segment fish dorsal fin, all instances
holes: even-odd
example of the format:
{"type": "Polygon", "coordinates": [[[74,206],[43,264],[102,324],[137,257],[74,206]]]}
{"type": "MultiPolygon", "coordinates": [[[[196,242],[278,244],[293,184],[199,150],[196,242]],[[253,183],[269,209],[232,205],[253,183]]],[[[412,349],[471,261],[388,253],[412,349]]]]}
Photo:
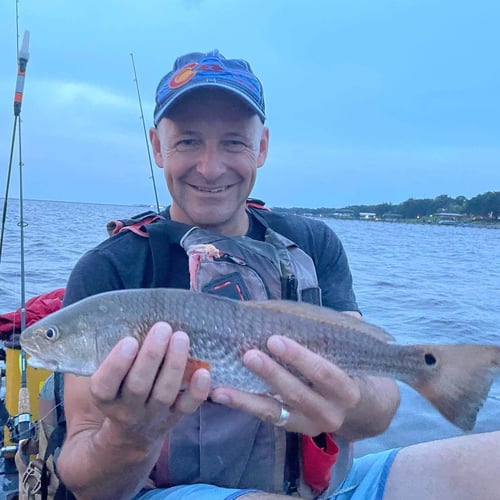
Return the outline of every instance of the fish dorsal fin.
{"type": "Polygon", "coordinates": [[[298,302],[283,300],[268,300],[264,301],[248,301],[243,303],[250,306],[271,311],[295,315],[307,319],[321,322],[354,330],[359,331],[364,334],[369,335],[379,340],[386,342],[394,341],[394,337],[383,329],[348,314],[334,310],[328,307],[322,307],[304,302],[298,302]]]}

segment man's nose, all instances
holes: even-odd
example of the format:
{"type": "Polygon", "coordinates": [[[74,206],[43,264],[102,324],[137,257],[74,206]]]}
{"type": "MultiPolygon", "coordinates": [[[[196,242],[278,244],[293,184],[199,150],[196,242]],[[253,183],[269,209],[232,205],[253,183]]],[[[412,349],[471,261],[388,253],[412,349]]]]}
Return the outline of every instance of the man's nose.
{"type": "Polygon", "coordinates": [[[206,144],[202,150],[197,163],[197,170],[206,180],[214,180],[221,176],[221,175],[225,170],[222,153],[216,144],[206,144]]]}

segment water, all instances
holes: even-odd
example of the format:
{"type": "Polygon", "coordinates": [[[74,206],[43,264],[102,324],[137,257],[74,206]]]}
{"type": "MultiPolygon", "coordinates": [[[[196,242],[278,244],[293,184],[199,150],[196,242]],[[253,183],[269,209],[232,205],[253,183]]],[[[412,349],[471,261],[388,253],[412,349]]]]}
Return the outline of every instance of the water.
{"type": "MultiPolygon", "coordinates": [[[[500,343],[500,231],[484,228],[418,225],[361,221],[325,220],[342,239],[350,260],[358,301],[366,319],[385,328],[402,343],[427,342],[467,342],[500,343]]],[[[25,204],[25,248],[26,298],[64,286],[72,267],[82,253],[107,237],[105,226],[109,220],[143,212],[148,207],[101,205],[27,200],[25,204]]],[[[402,384],[402,403],[389,430],[380,436],[357,443],[357,454],[460,434],[461,432],[443,419],[424,399],[402,384]]],[[[3,253],[0,265],[0,314],[18,308],[20,301],[20,268],[18,214],[18,202],[11,200],[9,207],[3,253]]],[[[500,382],[496,381],[479,416],[474,432],[500,429],[500,382]]]]}
{"type": "MultiPolygon", "coordinates": [[[[405,224],[376,222],[328,220],[329,224],[341,238],[348,254],[355,283],[355,291],[365,319],[385,328],[401,343],[455,343],[471,342],[500,344],[500,231],[484,228],[405,224]]],[[[461,432],[442,418],[427,401],[406,385],[400,384],[402,396],[401,406],[388,431],[382,435],[359,443],[356,448],[358,454],[461,434],[461,432]]],[[[500,380],[496,380],[488,399],[478,417],[474,432],[500,429],[500,380]]]]}
{"type": "MultiPolygon", "coordinates": [[[[26,200],[24,204],[25,246],[26,299],[65,285],[71,269],[81,255],[107,237],[106,225],[109,220],[126,217],[149,209],[149,207],[105,205],[26,200]]],[[[20,297],[20,253],[19,205],[17,200],[10,200],[8,208],[6,230],[4,238],[4,247],[0,264],[0,313],[19,307],[20,297]]]]}

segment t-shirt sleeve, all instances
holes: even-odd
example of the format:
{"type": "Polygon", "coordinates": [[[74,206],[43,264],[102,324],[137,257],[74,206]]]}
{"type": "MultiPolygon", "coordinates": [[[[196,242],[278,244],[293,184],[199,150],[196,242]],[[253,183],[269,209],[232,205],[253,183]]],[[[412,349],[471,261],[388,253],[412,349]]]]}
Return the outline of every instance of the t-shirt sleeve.
{"type": "Polygon", "coordinates": [[[322,292],[323,305],[339,311],[360,311],[353,288],[353,280],[347,256],[341,241],[338,237],[328,226],[325,231],[322,249],[318,249],[317,273],[319,282],[322,292]]]}
{"type": "Polygon", "coordinates": [[[319,284],[322,292],[322,302],[324,306],[332,308],[338,311],[360,311],[358,306],[353,288],[353,281],[347,255],[340,239],[334,231],[324,221],[296,216],[282,216],[272,212],[264,214],[271,226],[299,245],[301,249],[310,255],[315,265],[319,284]]]}
{"type": "Polygon", "coordinates": [[[136,288],[147,288],[151,286],[153,269],[149,242],[149,238],[138,236],[130,231],[120,233],[106,240],[82,256],[73,269],[69,278],[63,304],[65,306],[92,295],[113,290],[136,288]]]}
{"type": "Polygon", "coordinates": [[[325,222],[313,219],[302,219],[304,223],[301,247],[311,256],[316,267],[319,285],[321,289],[323,306],[329,307],[339,311],[356,311],[360,312],[353,288],[353,280],[347,256],[340,238],[325,222]]]}
{"type": "Polygon", "coordinates": [[[73,269],[68,280],[64,297],[63,306],[69,305],[86,297],[107,291],[124,288],[123,284],[112,263],[100,252],[94,249],[82,256],[73,269]]]}

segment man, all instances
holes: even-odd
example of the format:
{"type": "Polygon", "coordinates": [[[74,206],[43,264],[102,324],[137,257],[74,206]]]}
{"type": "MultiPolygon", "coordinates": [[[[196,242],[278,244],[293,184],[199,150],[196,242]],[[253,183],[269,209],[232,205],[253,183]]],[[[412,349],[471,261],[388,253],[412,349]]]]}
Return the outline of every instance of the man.
{"type": "MultiPolygon", "coordinates": [[[[323,498],[337,490],[335,498],[382,498],[407,498],[456,498],[445,495],[458,485],[471,498],[460,469],[462,460],[473,458],[471,472],[479,474],[486,489],[486,472],[494,470],[479,452],[497,453],[492,442],[500,443],[496,433],[462,445],[457,441],[388,452],[356,461],[342,484],[351,464],[349,442],[384,431],[393,417],[400,399],[396,384],[391,380],[373,377],[352,378],[332,364],[285,337],[270,336],[268,350],[297,370],[303,377],[299,378],[258,350],[245,352],[244,364],[268,383],[279,398],[224,388],[210,389],[210,372],[199,368],[184,391],[181,384],[189,350],[189,339],[184,332],[173,332],[167,323],[158,323],[151,329],[141,347],[131,338],[122,339],[91,378],[65,376],[65,407],[68,427],[67,437],[58,460],[58,469],[64,483],[80,498],[141,498],[262,499],[285,498],[281,493],[291,493],[290,478],[297,479],[298,493],[323,498]],[[328,476],[330,483],[319,487],[305,473],[311,455],[316,457],[312,469],[322,468],[332,449],[338,450],[337,462],[328,476]],[[280,462],[277,444],[284,427],[287,445],[286,458],[280,462]],[[424,486],[408,482],[411,477],[425,478],[424,486]],[[301,465],[299,473],[291,471],[293,463],[301,465]],[[442,457],[449,461],[451,477],[442,457]],[[297,434],[304,437],[297,446],[297,434]],[[423,489],[428,480],[431,490],[423,489]],[[462,458],[464,448],[470,456],[462,458]]],[[[317,221],[284,218],[274,214],[257,216],[245,206],[259,169],[266,161],[269,139],[261,84],[245,61],[227,60],[216,51],[206,54],[190,54],[180,58],[158,86],[154,122],[150,135],[156,163],[162,168],[173,203],[164,216],[184,225],[201,227],[227,237],[244,235],[263,240],[267,225],[277,227],[313,258],[322,292],[323,305],[359,316],[352,288],[351,275],[342,246],[331,230],[317,221]]],[[[84,256],[74,269],[66,291],[65,304],[110,289],[159,286],[190,287],[186,253],[168,231],[164,235],[164,257],[152,255],[151,241],[128,232],[117,235],[84,256]]]]}

